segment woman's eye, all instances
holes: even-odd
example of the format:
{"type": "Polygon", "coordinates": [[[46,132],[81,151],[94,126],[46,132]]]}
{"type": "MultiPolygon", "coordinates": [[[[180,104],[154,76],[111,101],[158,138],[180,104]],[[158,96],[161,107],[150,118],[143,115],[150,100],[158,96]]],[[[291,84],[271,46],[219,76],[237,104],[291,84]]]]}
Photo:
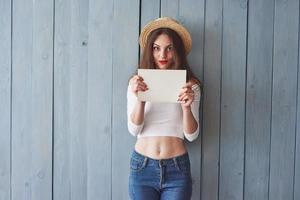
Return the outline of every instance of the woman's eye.
{"type": "Polygon", "coordinates": [[[174,49],[172,47],[168,47],[167,50],[168,51],[172,51],[174,49]]]}
{"type": "Polygon", "coordinates": [[[157,50],[155,51],[159,50],[159,48],[155,46],[154,45],[153,50],[157,50]]]}

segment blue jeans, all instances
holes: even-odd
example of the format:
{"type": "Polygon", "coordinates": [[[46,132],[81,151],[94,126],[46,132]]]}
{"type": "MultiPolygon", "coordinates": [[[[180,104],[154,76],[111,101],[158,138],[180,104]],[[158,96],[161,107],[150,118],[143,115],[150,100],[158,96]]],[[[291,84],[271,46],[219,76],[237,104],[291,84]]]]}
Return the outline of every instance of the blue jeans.
{"type": "Polygon", "coordinates": [[[130,162],[129,189],[129,193],[131,200],[190,200],[192,193],[192,183],[190,167],[190,162],[189,158],[188,153],[172,158],[159,160],[153,159],[142,155],[135,151],[133,151],[130,162]]]}

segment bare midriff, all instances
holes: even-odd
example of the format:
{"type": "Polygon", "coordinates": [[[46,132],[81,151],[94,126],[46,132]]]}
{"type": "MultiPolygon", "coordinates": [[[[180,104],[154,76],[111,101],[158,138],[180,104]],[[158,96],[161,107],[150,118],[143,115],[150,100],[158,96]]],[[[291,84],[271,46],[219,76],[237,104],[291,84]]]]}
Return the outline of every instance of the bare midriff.
{"type": "Polygon", "coordinates": [[[155,159],[166,159],[182,155],[187,152],[184,142],[181,138],[165,136],[152,136],[150,137],[144,137],[138,138],[138,139],[135,145],[135,150],[139,153],[145,156],[155,159]]]}

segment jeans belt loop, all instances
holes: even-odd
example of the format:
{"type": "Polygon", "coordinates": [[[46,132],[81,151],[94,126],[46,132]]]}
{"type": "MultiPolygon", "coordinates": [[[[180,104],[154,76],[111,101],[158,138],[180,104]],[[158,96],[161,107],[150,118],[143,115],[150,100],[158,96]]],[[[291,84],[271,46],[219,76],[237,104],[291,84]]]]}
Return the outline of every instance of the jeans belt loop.
{"type": "Polygon", "coordinates": [[[177,158],[175,156],[173,159],[175,166],[178,166],[177,158]]]}
{"type": "Polygon", "coordinates": [[[148,160],[148,159],[149,158],[145,157],[143,162],[143,166],[146,166],[146,164],[148,160]]]}

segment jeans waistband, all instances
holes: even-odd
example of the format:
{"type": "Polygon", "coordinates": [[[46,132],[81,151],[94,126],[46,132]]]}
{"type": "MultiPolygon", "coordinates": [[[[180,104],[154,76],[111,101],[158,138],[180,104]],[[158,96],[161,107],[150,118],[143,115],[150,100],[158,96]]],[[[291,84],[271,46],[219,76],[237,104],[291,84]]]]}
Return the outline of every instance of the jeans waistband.
{"type": "Polygon", "coordinates": [[[146,161],[152,163],[157,163],[162,165],[166,165],[173,164],[179,162],[189,162],[189,157],[188,152],[185,153],[181,155],[166,159],[154,159],[143,155],[139,153],[135,150],[132,153],[132,158],[139,161],[146,161]]]}

